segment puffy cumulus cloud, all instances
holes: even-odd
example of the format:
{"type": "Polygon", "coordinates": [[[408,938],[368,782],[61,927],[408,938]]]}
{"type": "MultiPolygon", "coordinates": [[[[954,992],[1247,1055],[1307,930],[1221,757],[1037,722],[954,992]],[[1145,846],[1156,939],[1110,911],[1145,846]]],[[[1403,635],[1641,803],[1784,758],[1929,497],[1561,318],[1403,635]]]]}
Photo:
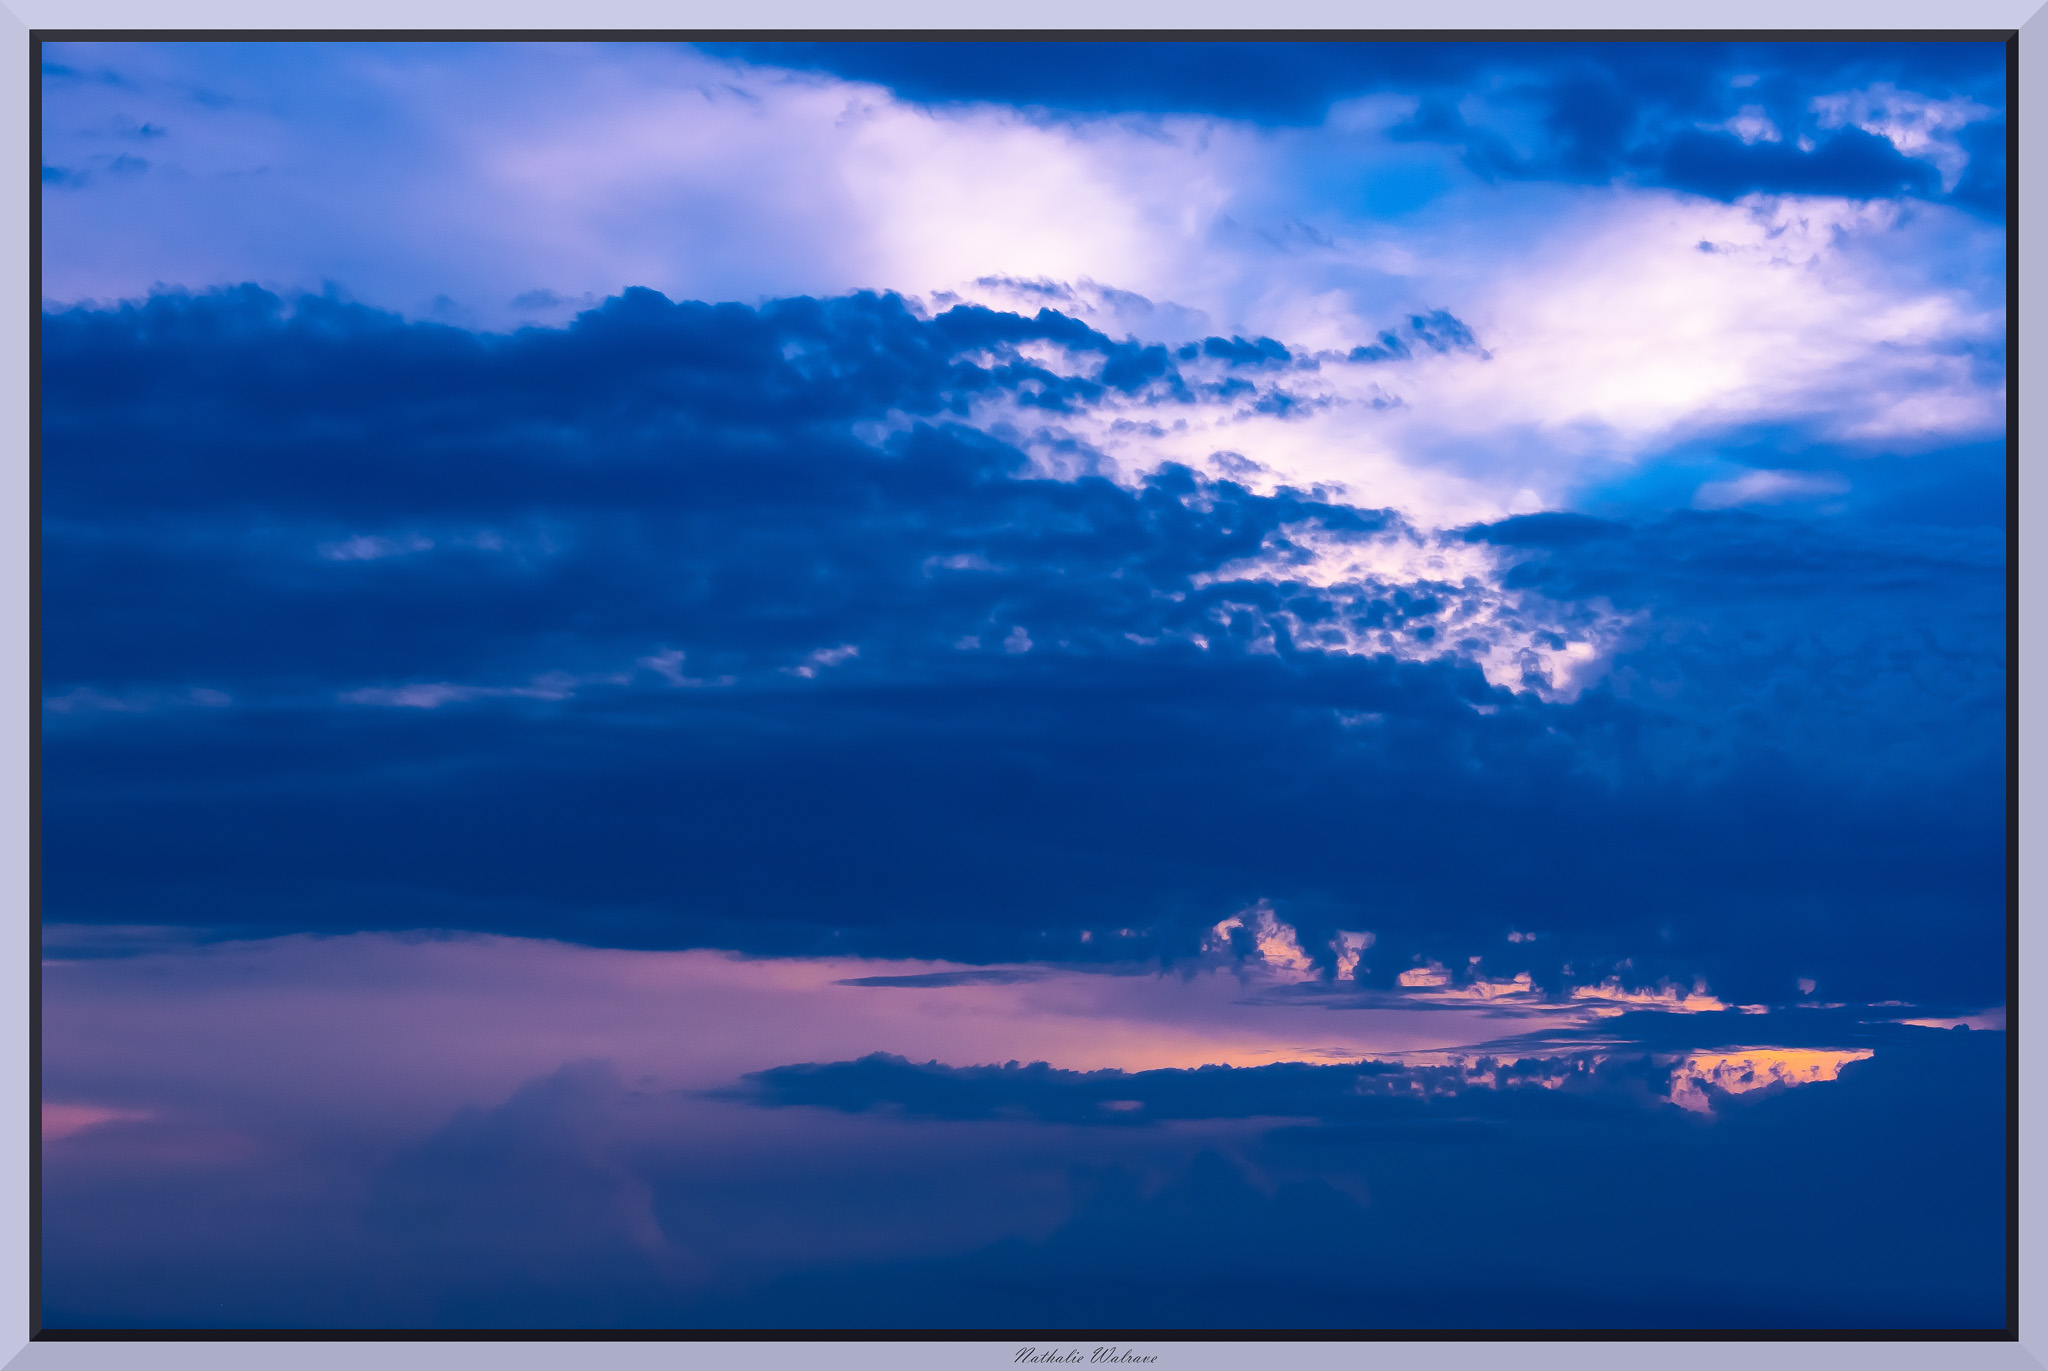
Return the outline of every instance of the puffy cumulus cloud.
{"type": "MultiPolygon", "coordinates": [[[[1317,966],[1303,950],[1294,927],[1278,919],[1270,903],[1262,900],[1255,906],[1218,923],[1204,939],[1203,952],[1232,955],[1249,961],[1265,974],[1282,981],[1306,981],[1317,975],[1317,966]],[[1239,951],[1242,944],[1249,942],[1249,950],[1239,951]]],[[[1349,946],[1340,942],[1334,946],[1347,951],[1349,946]]]]}
{"type": "Polygon", "coordinates": [[[1364,952],[1370,949],[1376,938],[1371,932],[1359,932],[1340,930],[1336,934],[1337,959],[1333,969],[1337,979],[1356,979],[1364,952]]]}

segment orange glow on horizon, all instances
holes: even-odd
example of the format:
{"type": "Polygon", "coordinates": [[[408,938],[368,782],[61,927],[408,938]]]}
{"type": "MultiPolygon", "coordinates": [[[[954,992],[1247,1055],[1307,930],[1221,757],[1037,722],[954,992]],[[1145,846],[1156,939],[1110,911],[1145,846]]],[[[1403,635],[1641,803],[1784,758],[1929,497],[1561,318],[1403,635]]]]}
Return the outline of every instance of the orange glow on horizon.
{"type": "Polygon", "coordinates": [[[1623,987],[1618,977],[1611,977],[1597,985],[1573,987],[1571,997],[1576,1000],[1592,1000],[1601,1002],[1592,1009],[1595,1014],[1604,1017],[1621,1014],[1631,1005],[1682,1013],[1721,1012],[1730,1007],[1709,992],[1704,982],[1696,981],[1692,992],[1683,992],[1667,982],[1654,989],[1631,990],[1623,987]]]}
{"type": "Polygon", "coordinates": [[[1775,1048],[1748,1048],[1716,1053],[1692,1053],[1682,1058],[1673,1072],[1671,1102],[1694,1112],[1711,1112],[1711,1100],[1702,1086],[1709,1084],[1732,1095],[1777,1085],[1794,1086],[1836,1080],[1843,1066],[1874,1057],[1869,1049],[1843,1050],[1775,1048]]]}

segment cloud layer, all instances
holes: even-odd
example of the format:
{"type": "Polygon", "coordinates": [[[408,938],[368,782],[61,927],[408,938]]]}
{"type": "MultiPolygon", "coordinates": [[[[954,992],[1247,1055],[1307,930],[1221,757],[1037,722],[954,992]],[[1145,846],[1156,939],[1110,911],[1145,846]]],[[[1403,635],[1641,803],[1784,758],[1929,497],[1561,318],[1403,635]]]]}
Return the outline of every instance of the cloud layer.
{"type": "MultiPolygon", "coordinates": [[[[1152,471],[1054,474],[1014,429],[974,421],[986,395],[1052,415],[1204,385],[1157,345],[1113,343],[1064,316],[959,308],[925,321],[886,296],[709,308],[630,293],[566,329],[491,339],[327,302],[237,292],[50,316],[46,333],[46,658],[52,915],[312,927],[454,925],[628,942],[993,957],[1105,955],[1084,931],[1139,929],[1144,952],[1178,955],[1230,910],[1269,898],[1321,945],[1339,928],[1375,932],[1392,957],[1423,956],[1595,980],[1623,956],[1757,1000],[1819,964],[1915,982],[1870,995],[1998,997],[2001,558],[1996,530],[1694,511],[1634,524],[1552,514],[1436,531],[1324,491],[1243,485],[1230,461],[1152,471]],[[205,754],[205,818],[144,777],[181,774],[205,754]],[[110,825],[130,836],[132,863],[72,861],[110,825]],[[1052,336],[1084,363],[1055,373],[1023,352],[1052,336]],[[1552,945],[1504,942],[1531,923],[1557,931],[1552,945]]],[[[1986,468],[1943,457],[1960,482],[1986,468]]]]}

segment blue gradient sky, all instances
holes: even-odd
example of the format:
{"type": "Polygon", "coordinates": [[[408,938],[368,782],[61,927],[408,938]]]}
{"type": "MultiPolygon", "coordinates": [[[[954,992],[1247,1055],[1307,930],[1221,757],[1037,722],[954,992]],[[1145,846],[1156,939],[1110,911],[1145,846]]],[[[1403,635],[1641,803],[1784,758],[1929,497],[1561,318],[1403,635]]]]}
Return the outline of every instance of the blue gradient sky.
{"type": "Polygon", "coordinates": [[[876,45],[49,45],[44,72],[43,666],[49,1293],[52,1323],[933,1325],[1849,1326],[2002,1321],[2006,719],[2004,48],[1985,44],[876,45]],[[1757,1195],[1752,1218],[1625,1261],[1595,1234],[1701,1208],[1707,1193],[1757,1195]],[[1608,1150],[1665,1158],[1594,1197],[1608,1150]],[[276,1263],[294,1231],[329,1235],[288,1280],[276,1263]],[[892,1151],[958,1178],[921,1197],[892,1151]],[[1247,1285],[1230,1253],[1277,1253],[1247,1285]]]}

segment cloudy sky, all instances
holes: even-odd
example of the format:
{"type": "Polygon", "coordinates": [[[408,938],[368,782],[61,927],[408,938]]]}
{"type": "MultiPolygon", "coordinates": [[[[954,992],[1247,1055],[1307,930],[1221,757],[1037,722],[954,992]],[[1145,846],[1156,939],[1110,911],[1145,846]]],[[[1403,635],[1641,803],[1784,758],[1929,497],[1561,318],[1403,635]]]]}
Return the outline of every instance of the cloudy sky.
{"type": "Polygon", "coordinates": [[[42,86],[45,1320],[58,1326],[1735,1327],[2000,1326],[2004,1310],[2006,54],[1999,44],[214,45],[47,45],[42,86]]]}

